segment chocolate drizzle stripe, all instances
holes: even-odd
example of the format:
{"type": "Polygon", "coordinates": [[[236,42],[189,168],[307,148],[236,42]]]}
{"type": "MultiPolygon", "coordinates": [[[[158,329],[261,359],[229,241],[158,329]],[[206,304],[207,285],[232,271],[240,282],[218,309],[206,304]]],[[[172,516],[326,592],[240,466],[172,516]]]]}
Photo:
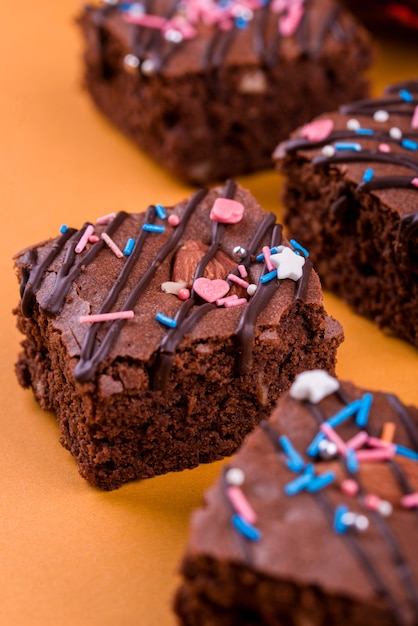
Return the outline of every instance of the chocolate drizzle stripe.
{"type": "MultiPolygon", "coordinates": [[[[201,201],[207,194],[207,190],[203,189],[195,193],[190,200],[181,219],[180,223],[167,243],[161,248],[148,269],[142,276],[123,304],[122,310],[129,310],[135,306],[140,295],[152,279],[159,266],[169,253],[175,248],[181,237],[186,227],[188,220],[201,201]]],[[[126,320],[119,319],[111,322],[107,331],[101,341],[100,347],[99,345],[92,354],[86,356],[84,352],[84,347],[90,351],[90,341],[86,339],[78,362],[75,369],[75,376],[78,381],[85,382],[91,380],[94,376],[98,365],[101,361],[108,353],[126,320]]]]}
{"type": "MultiPolygon", "coordinates": [[[[80,275],[83,267],[86,267],[93,262],[100,252],[106,245],[102,239],[97,242],[86,252],[79,254],[75,254],[75,247],[79,238],[74,238],[74,243],[69,248],[63,264],[57,274],[54,286],[45,306],[45,311],[51,315],[55,315],[60,311],[64,304],[65,299],[71,289],[73,281],[80,275]]],[[[107,226],[104,232],[110,236],[113,235],[129,215],[125,212],[119,212],[116,216],[107,226]]],[[[87,225],[87,223],[80,232],[80,237],[83,233],[87,225]]]]}
{"type": "Polygon", "coordinates": [[[359,152],[355,151],[342,150],[332,156],[317,155],[312,161],[313,166],[319,166],[333,164],[349,163],[372,162],[377,162],[406,167],[418,174],[418,161],[399,153],[385,153],[374,151],[363,150],[359,152]]]}
{"type": "Polygon", "coordinates": [[[333,25],[338,22],[338,17],[341,10],[340,6],[335,5],[326,13],[322,22],[315,30],[315,36],[313,44],[309,52],[309,56],[312,58],[317,57],[320,53],[323,46],[323,43],[328,33],[333,32],[333,25]]]}
{"type": "Polygon", "coordinates": [[[42,262],[38,265],[32,268],[29,272],[26,283],[24,287],[21,303],[21,308],[22,312],[25,317],[31,317],[34,297],[36,292],[41,285],[45,272],[57,256],[60,254],[68,240],[75,236],[79,232],[74,229],[67,229],[67,231],[60,236],[58,240],[53,243],[50,250],[42,262]]]}
{"type": "Polygon", "coordinates": [[[311,273],[313,266],[311,259],[309,257],[305,257],[305,263],[302,269],[302,277],[297,281],[296,285],[295,300],[305,300],[307,293],[309,285],[309,281],[311,273]]]}
{"type": "Polygon", "coordinates": [[[357,186],[357,191],[363,192],[381,189],[400,188],[413,190],[418,191],[418,188],[413,184],[410,176],[390,176],[378,177],[374,176],[370,181],[361,183],[357,186]]]}
{"type": "Polygon", "coordinates": [[[418,451],[418,428],[414,423],[408,411],[404,405],[399,400],[396,395],[387,393],[385,396],[387,400],[390,405],[395,411],[399,417],[408,435],[413,446],[415,451],[418,451]]]}

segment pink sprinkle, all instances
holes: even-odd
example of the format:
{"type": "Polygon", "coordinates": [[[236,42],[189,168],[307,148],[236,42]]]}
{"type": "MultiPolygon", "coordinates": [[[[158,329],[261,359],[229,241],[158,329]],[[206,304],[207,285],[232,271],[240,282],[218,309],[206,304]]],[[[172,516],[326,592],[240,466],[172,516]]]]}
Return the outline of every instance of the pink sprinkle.
{"type": "Polygon", "coordinates": [[[250,524],[254,524],[257,519],[256,513],[251,506],[246,497],[240,488],[236,486],[229,486],[227,489],[227,495],[230,501],[236,512],[240,515],[250,524]]]}
{"type": "Polygon", "coordinates": [[[298,27],[301,20],[303,16],[304,10],[302,5],[298,5],[289,7],[287,14],[281,16],[279,20],[279,31],[282,36],[290,36],[294,34],[298,27]]]}
{"type": "Polygon", "coordinates": [[[123,14],[123,19],[129,23],[135,24],[143,26],[150,28],[158,29],[162,29],[166,23],[166,19],[160,16],[148,14],[137,15],[127,12],[123,14]]]}
{"type": "Polygon", "coordinates": [[[268,246],[264,246],[262,249],[266,266],[269,272],[274,271],[275,267],[271,261],[271,254],[270,249],[268,246]]]}
{"type": "Polygon", "coordinates": [[[90,244],[91,243],[96,243],[101,239],[96,235],[94,234],[90,236],[88,240],[90,244]]]}
{"type": "Polygon", "coordinates": [[[379,150],[382,152],[386,153],[390,153],[391,151],[391,147],[387,144],[385,143],[381,143],[379,146],[379,150]]]}
{"type": "Polygon", "coordinates": [[[82,252],[84,249],[90,237],[94,232],[94,228],[92,225],[88,225],[85,230],[84,233],[77,244],[75,248],[75,252],[78,254],[82,252]]]}
{"type": "Polygon", "coordinates": [[[190,298],[190,290],[186,288],[183,288],[179,290],[177,294],[180,299],[182,300],[186,300],[190,298]]]}
{"type": "Polygon", "coordinates": [[[171,226],[175,227],[179,225],[180,221],[180,220],[179,216],[175,214],[171,214],[168,218],[168,222],[171,226]]]}
{"type": "Polygon", "coordinates": [[[359,449],[368,439],[368,435],[366,431],[360,431],[354,436],[346,442],[347,447],[348,447],[355,450],[359,449]]]}
{"type": "Polygon", "coordinates": [[[379,504],[381,500],[377,495],[371,494],[367,494],[364,498],[364,503],[367,508],[374,511],[378,510],[379,504]]]}
{"type": "Polygon", "coordinates": [[[113,212],[98,218],[96,221],[96,224],[103,225],[105,225],[111,222],[116,216],[117,215],[113,212]]]}
{"type": "Polygon", "coordinates": [[[79,316],[79,323],[89,323],[98,322],[113,321],[119,319],[129,319],[134,317],[134,310],[129,310],[127,311],[112,312],[106,313],[89,315],[79,316]]]}
{"type": "Polygon", "coordinates": [[[411,182],[412,185],[416,187],[418,187],[418,178],[416,177],[417,178],[413,178],[411,182]]]}
{"type": "Polygon", "coordinates": [[[377,448],[384,448],[391,445],[391,443],[379,438],[369,436],[367,442],[370,447],[377,448]]]}
{"type": "Polygon", "coordinates": [[[401,501],[402,506],[406,508],[413,508],[418,507],[418,492],[413,492],[415,493],[408,494],[403,496],[400,501],[401,501]]]}
{"type": "Polygon", "coordinates": [[[346,444],[332,427],[325,422],[320,425],[320,430],[325,434],[327,438],[335,444],[339,453],[345,456],[347,452],[347,448],[346,444]]]}
{"type": "Polygon", "coordinates": [[[246,289],[248,288],[249,284],[248,282],[237,276],[231,273],[227,277],[227,279],[241,286],[246,289]]]}
{"type": "Polygon", "coordinates": [[[243,204],[235,200],[218,196],[213,205],[210,214],[210,220],[227,224],[235,224],[241,221],[245,210],[243,204]]]}
{"type": "Polygon", "coordinates": [[[236,299],[225,302],[224,305],[225,308],[229,308],[246,304],[248,302],[246,298],[238,298],[240,299],[236,299]]]}
{"type": "Polygon", "coordinates": [[[118,247],[116,244],[110,237],[107,233],[102,233],[101,236],[102,238],[115,255],[119,258],[123,258],[123,253],[118,247]]]}
{"type": "Polygon", "coordinates": [[[414,128],[418,128],[418,105],[417,105],[414,110],[414,111],[411,123],[411,127],[414,128]]]}
{"type": "Polygon", "coordinates": [[[359,462],[376,461],[386,460],[391,459],[394,455],[394,446],[385,446],[385,447],[373,449],[374,450],[359,450],[357,453],[357,458],[359,462]]]}
{"type": "Polygon", "coordinates": [[[353,496],[357,494],[359,490],[359,486],[357,482],[355,480],[351,479],[346,479],[342,481],[341,486],[342,491],[347,495],[353,496]]]}
{"type": "Polygon", "coordinates": [[[239,270],[240,275],[242,278],[246,278],[248,275],[248,273],[245,266],[241,264],[237,266],[238,272],[239,270]]]}
{"type": "Polygon", "coordinates": [[[320,119],[309,123],[303,126],[300,132],[301,136],[313,142],[318,142],[322,141],[328,137],[331,133],[333,129],[334,124],[332,119],[320,119]]]}
{"type": "Polygon", "coordinates": [[[216,304],[219,306],[223,306],[227,301],[237,300],[238,298],[239,297],[235,294],[232,295],[221,298],[220,298],[216,300],[216,304]]]}

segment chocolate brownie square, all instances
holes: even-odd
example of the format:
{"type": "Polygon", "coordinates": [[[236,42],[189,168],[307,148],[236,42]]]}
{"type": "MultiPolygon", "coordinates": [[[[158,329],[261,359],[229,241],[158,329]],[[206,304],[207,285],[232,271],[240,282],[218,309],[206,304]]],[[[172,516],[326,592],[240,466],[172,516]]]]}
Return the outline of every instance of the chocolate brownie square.
{"type": "Polygon", "coordinates": [[[283,219],[292,233],[297,231],[300,242],[309,249],[325,287],[337,293],[357,311],[418,348],[418,81],[412,80],[390,86],[382,97],[354,102],[301,128],[288,140],[279,145],[275,153],[278,170],[286,176],[283,200],[286,207],[283,219]]]}
{"type": "Polygon", "coordinates": [[[192,516],[189,540],[181,567],[182,581],[175,600],[175,609],[184,626],[402,626],[416,626],[418,622],[418,551],[416,541],[418,502],[418,408],[405,406],[394,394],[366,391],[346,382],[339,382],[320,370],[299,375],[290,389],[280,400],[269,421],[263,421],[247,439],[236,456],[226,464],[217,483],[207,492],[203,506],[192,516]]]}
{"type": "Polygon", "coordinates": [[[264,417],[300,370],[319,366],[334,371],[337,348],[342,339],[341,327],[324,312],[320,283],[305,250],[295,241],[286,241],[273,213],[266,213],[246,190],[231,181],[210,191],[202,189],[173,207],[152,204],[145,213],[109,216],[95,224],[87,222],[79,229],[63,227],[61,235],[20,252],[15,261],[21,284],[21,304],[16,310],[19,328],[25,337],[16,372],[23,387],[31,387],[42,408],[56,412],[64,444],[75,458],[82,476],[101,489],[113,489],[128,481],[191,467],[232,454],[249,431],[264,417]]]}
{"type": "Polygon", "coordinates": [[[110,0],[99,6],[87,5],[79,18],[85,42],[84,65],[84,82],[98,108],[131,139],[165,168],[180,178],[197,185],[272,167],[271,155],[276,145],[301,123],[348,100],[366,96],[368,90],[364,72],[371,62],[371,45],[364,30],[351,15],[334,0],[221,0],[154,0],[127,3],[110,0]]]}

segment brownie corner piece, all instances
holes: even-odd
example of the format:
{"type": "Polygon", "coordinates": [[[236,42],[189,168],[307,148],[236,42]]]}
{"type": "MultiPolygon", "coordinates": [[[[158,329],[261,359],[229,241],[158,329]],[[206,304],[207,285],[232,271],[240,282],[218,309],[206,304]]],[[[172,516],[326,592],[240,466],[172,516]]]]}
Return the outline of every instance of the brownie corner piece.
{"type": "Polygon", "coordinates": [[[301,372],[288,392],[281,397],[271,416],[251,433],[235,456],[224,465],[218,479],[207,492],[202,506],[192,514],[187,544],[180,567],[181,580],[174,599],[174,609],[182,626],[269,626],[285,624],[319,626],[378,626],[415,626],[418,622],[417,590],[418,552],[413,543],[418,502],[418,409],[404,404],[392,393],[366,390],[318,371],[301,372]]]}
{"type": "Polygon", "coordinates": [[[16,311],[19,328],[25,337],[17,368],[21,385],[31,388],[42,407],[55,412],[61,428],[62,441],[75,458],[82,476],[101,489],[113,489],[128,481],[192,467],[230,455],[272,406],[301,369],[323,367],[334,372],[337,347],[342,340],[342,327],[324,311],[320,283],[306,252],[296,242],[288,243],[274,214],[265,212],[247,191],[232,181],[210,190],[200,189],[189,198],[173,206],[151,205],[144,213],[132,214],[121,212],[76,228],[66,228],[55,238],[27,249],[15,257],[21,284],[21,302],[16,311]]]}
{"type": "Polygon", "coordinates": [[[364,28],[335,0],[315,0],[277,3],[260,0],[220,2],[152,0],[147,3],[106,2],[99,6],[87,5],[78,19],[84,38],[84,83],[95,103],[108,119],[164,168],[180,178],[197,185],[218,181],[273,166],[271,155],[276,144],[298,126],[324,111],[334,108],[345,101],[365,96],[369,90],[365,72],[371,61],[372,47],[364,28]]]}
{"type": "Polygon", "coordinates": [[[286,177],[283,198],[285,206],[284,221],[291,232],[297,233],[301,243],[309,249],[324,286],[339,295],[357,311],[371,319],[380,327],[418,347],[418,81],[414,79],[389,86],[382,96],[346,104],[333,113],[325,115],[302,127],[276,148],[275,157],[278,170],[286,177]]]}

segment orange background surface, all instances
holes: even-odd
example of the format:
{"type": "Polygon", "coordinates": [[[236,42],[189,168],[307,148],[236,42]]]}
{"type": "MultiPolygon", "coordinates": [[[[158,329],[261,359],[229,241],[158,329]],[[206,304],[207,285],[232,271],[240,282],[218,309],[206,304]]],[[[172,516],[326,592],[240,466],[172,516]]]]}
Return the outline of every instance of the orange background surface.
{"type": "MultiPolygon", "coordinates": [[[[18,386],[13,369],[20,342],[11,311],[18,301],[18,288],[10,259],[17,250],[55,234],[63,222],[76,226],[113,210],[142,211],[150,202],[173,203],[189,194],[191,190],[172,178],[128,142],[99,115],[81,88],[81,39],[73,20],[79,9],[79,0],[39,1],[20,0],[3,6],[0,42],[0,162],[1,260],[0,465],[0,623],[10,626],[122,625],[169,626],[176,624],[170,605],[178,580],[176,572],[186,542],[189,514],[199,505],[203,493],[219,473],[220,463],[131,484],[111,493],[100,493],[80,478],[71,455],[61,447],[55,418],[38,407],[31,394],[18,386]]],[[[412,347],[377,330],[371,323],[355,315],[341,302],[325,293],[326,310],[342,322],[347,338],[339,354],[338,375],[368,387],[394,391],[405,401],[418,404],[418,353],[412,347]]],[[[379,94],[385,83],[417,76],[418,48],[406,43],[379,40],[380,48],[372,74],[374,93],[379,94]]],[[[268,210],[278,211],[279,179],[274,171],[240,179],[268,210]]]]}

